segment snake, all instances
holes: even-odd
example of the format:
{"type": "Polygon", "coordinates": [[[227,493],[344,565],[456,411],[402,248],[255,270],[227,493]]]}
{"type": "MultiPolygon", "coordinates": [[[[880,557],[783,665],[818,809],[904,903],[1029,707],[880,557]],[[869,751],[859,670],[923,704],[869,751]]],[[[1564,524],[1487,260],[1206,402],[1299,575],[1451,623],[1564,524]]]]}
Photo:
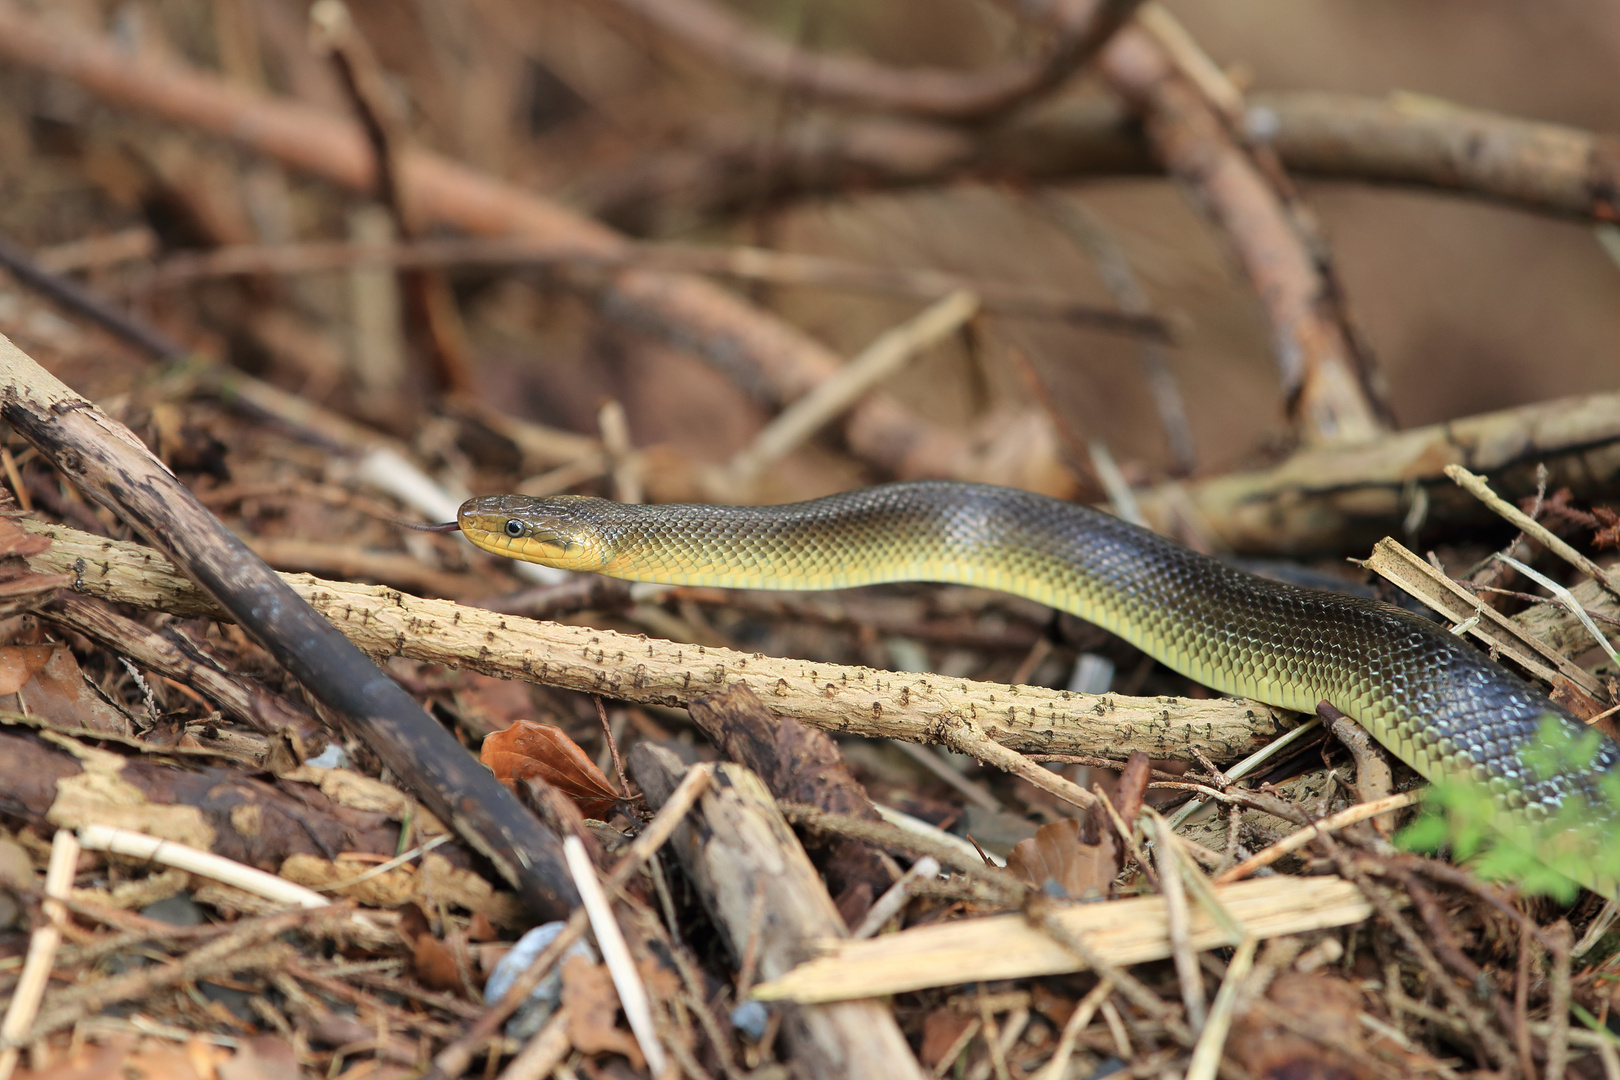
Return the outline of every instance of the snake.
{"type": "Polygon", "coordinates": [[[1219,692],[1309,714],[1324,701],[1351,718],[1427,780],[1455,782],[1484,797],[1498,832],[1516,838],[1558,871],[1611,898],[1620,894],[1611,793],[1620,787],[1620,744],[1592,738],[1568,710],[1458,636],[1419,615],[1382,601],[1278,582],[1244,571],[1107,513],[1057,498],[1006,487],[948,480],[889,483],[798,503],[757,506],[689,504],[635,505],[579,495],[492,495],[470,499],[458,511],[459,528],[474,545],[500,556],[641,582],[762,589],[822,590],[898,582],[956,583],[1007,592],[1065,611],[1117,635],[1180,674],[1219,692]],[[1584,748],[1547,764],[1548,743],[1584,748]],[[1593,828],[1570,829],[1570,820],[1600,818],[1593,828]]]}

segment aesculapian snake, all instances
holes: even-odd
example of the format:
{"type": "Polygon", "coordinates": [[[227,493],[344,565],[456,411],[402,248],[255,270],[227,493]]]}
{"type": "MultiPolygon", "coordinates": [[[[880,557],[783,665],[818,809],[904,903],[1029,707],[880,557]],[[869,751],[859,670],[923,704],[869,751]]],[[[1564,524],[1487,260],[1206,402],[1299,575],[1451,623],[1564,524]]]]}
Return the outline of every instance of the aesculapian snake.
{"type": "Polygon", "coordinates": [[[1255,576],[1096,510],[1015,489],[951,481],[887,484],[806,502],[778,506],[626,505],[590,497],[496,495],[469,500],[458,513],[461,530],[475,544],[498,555],[638,581],[763,589],[830,589],[900,581],[954,582],[1000,590],[1051,605],[1114,632],[1175,670],[1219,691],[1309,713],[1325,700],[1358,722],[1396,755],[1430,780],[1460,781],[1490,794],[1497,825],[1564,873],[1610,897],[1617,896],[1610,789],[1620,785],[1620,747],[1605,739],[1594,747],[1582,724],[1550,698],[1445,629],[1387,603],[1283,584],[1255,576]],[[1553,769],[1537,763],[1536,750],[1550,735],[1585,748],[1553,769]],[[1571,808],[1592,827],[1570,830],[1571,808]]]}

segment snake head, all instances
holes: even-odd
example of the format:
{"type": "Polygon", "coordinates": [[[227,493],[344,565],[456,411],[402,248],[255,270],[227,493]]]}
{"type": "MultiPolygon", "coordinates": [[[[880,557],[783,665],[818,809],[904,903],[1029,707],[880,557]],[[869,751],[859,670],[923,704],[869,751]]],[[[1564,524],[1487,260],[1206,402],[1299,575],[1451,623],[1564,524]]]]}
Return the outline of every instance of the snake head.
{"type": "Polygon", "coordinates": [[[588,505],[603,501],[579,496],[555,496],[540,498],[516,495],[498,495],[470,499],[458,510],[458,523],[463,533],[476,546],[498,555],[570,570],[598,571],[606,561],[607,551],[599,529],[582,513],[588,505]]]}

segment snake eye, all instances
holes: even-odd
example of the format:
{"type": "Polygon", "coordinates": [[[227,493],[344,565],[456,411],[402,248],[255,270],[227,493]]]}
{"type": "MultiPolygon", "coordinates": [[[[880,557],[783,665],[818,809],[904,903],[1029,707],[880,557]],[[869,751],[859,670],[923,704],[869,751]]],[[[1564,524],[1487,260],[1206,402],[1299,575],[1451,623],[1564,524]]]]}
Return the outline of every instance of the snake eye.
{"type": "Polygon", "coordinates": [[[505,524],[504,531],[507,536],[514,538],[521,537],[525,531],[522,522],[516,519],[508,519],[505,524]]]}

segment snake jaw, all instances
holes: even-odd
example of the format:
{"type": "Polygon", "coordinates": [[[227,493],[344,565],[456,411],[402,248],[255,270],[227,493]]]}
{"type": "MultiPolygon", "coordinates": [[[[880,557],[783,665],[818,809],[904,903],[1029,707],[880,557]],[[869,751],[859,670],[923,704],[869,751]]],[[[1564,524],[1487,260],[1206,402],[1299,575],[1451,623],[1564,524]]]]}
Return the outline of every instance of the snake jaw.
{"type": "Polygon", "coordinates": [[[598,572],[607,560],[607,551],[599,533],[582,528],[577,521],[565,520],[556,512],[546,513],[546,505],[555,500],[526,498],[522,496],[495,496],[468,500],[458,511],[458,523],[464,535],[477,546],[496,555],[568,570],[598,572]]]}

